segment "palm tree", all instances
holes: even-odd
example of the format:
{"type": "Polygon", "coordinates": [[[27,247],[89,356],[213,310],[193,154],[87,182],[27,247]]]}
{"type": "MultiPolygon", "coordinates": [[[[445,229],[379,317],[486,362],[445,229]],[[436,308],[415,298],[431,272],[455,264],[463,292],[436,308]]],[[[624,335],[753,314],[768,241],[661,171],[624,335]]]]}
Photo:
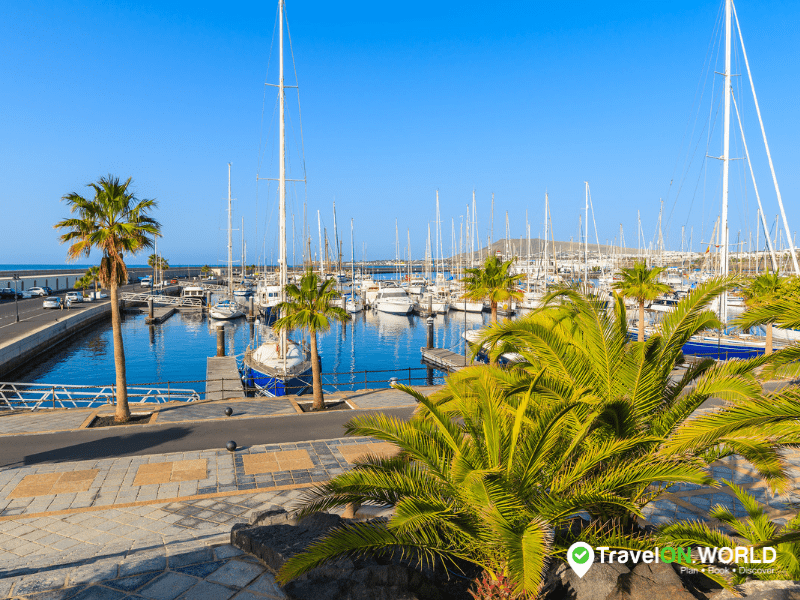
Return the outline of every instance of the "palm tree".
{"type": "Polygon", "coordinates": [[[638,341],[643,343],[645,322],[644,315],[644,305],[646,301],[651,301],[663,293],[670,291],[669,286],[658,281],[658,275],[665,269],[658,267],[648,269],[645,262],[636,261],[633,268],[626,268],[621,270],[622,280],[614,283],[612,287],[620,292],[623,297],[635,298],[639,304],[638,341]]]}
{"type": "Polygon", "coordinates": [[[285,292],[289,299],[276,307],[281,316],[274,324],[275,330],[288,329],[307,329],[310,335],[310,342],[312,369],[313,401],[313,410],[324,410],[324,401],[321,382],[321,376],[317,343],[317,332],[325,332],[330,328],[331,320],[347,321],[351,318],[344,309],[331,303],[341,295],[334,289],[335,279],[328,279],[321,283],[316,274],[310,270],[301,277],[300,286],[290,284],[286,286],[285,292]]]}
{"type": "Polygon", "coordinates": [[[151,254],[148,258],[148,266],[159,272],[163,274],[163,271],[169,269],[168,261],[164,258],[156,254],[151,254]]]}
{"type": "Polygon", "coordinates": [[[462,280],[466,285],[466,292],[462,297],[478,301],[489,300],[491,308],[491,322],[496,324],[498,303],[512,299],[520,299],[524,296],[516,287],[517,283],[525,274],[509,275],[509,269],[515,259],[502,262],[494,255],[488,255],[483,267],[471,269],[466,269],[467,276],[462,280]]]}
{"type": "Polygon", "coordinates": [[[478,565],[495,581],[507,575],[523,593],[536,594],[547,557],[561,557],[576,539],[597,546],[634,550],[652,546],[652,540],[635,523],[644,508],[674,483],[710,484],[710,464],[733,453],[749,461],[774,490],[787,485],[785,447],[800,444],[800,391],[795,387],[767,393],[753,374],[772,357],[716,363],[711,359],[689,366],[679,380],[673,382],[674,367],[684,364],[682,347],[692,335],[720,324],[708,305],[735,282],[735,278],[713,280],[701,285],[664,318],[661,330],[643,344],[629,341],[624,302],[616,295],[612,309],[573,290],[560,290],[545,297],[544,306],[522,319],[492,325],[479,343],[493,347],[496,354],[514,350],[523,360],[510,368],[470,367],[449,376],[443,389],[427,398],[404,387],[419,400],[419,410],[408,423],[384,414],[357,418],[347,425],[347,434],[372,437],[399,446],[400,454],[393,458],[372,457],[357,464],[355,469],[307,492],[300,516],[349,504],[374,503],[395,505],[394,516],[387,522],[354,523],[338,529],[286,563],[279,575],[283,582],[337,557],[397,551],[425,560],[468,561],[478,565]],[[694,416],[696,409],[712,396],[733,401],[714,411],[694,416]],[[576,518],[582,510],[591,517],[588,523],[576,518]]]}
{"type": "MultiPolygon", "coordinates": [[[[744,296],[746,304],[750,309],[764,307],[769,311],[774,301],[779,300],[778,296],[783,288],[783,281],[777,273],[763,273],[753,279],[744,290],[744,296]]],[[[759,323],[766,326],[765,354],[771,354],[773,349],[772,338],[773,334],[772,327],[774,321],[766,320],[759,323]]],[[[738,318],[735,323],[751,321],[753,312],[749,311],[738,318]]],[[[772,310],[777,322],[779,314],[772,310]]]]}
{"type": "Polygon", "coordinates": [[[59,222],[53,227],[67,231],[59,237],[62,242],[69,242],[68,260],[74,260],[82,256],[88,257],[93,247],[103,252],[98,273],[100,284],[110,290],[116,379],[116,403],[115,422],[126,422],[130,417],[127,395],[126,372],[118,294],[118,287],[127,281],[127,269],[124,259],[126,253],[132,255],[152,245],[152,237],[160,234],[160,224],[148,214],[157,206],[156,200],[138,199],[130,190],[131,177],[122,184],[118,178],[110,175],[86,186],[93,189],[94,198],[86,198],[75,192],[66,195],[62,198],[76,216],[59,222]]]}
{"type": "Polygon", "coordinates": [[[98,290],[99,274],[99,266],[91,266],[87,271],[84,276],[88,283],[87,287],[91,287],[93,283],[95,287],[95,293],[96,295],[98,290]]]}

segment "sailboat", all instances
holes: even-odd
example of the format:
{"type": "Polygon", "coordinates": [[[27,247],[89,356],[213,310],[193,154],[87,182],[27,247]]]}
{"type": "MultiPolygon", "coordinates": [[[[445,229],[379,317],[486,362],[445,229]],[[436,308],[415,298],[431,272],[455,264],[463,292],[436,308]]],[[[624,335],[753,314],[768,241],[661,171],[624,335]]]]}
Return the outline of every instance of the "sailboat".
{"type": "Polygon", "coordinates": [[[360,313],[363,309],[363,303],[355,291],[355,281],[354,258],[353,233],[353,221],[351,218],[351,292],[345,295],[346,300],[345,307],[346,311],[351,314],[360,313]]]}
{"type": "MultiPolygon", "coordinates": [[[[243,360],[244,376],[249,385],[258,389],[261,395],[272,396],[281,396],[294,393],[301,393],[311,386],[311,363],[308,350],[304,345],[289,339],[284,329],[276,336],[271,328],[267,328],[264,341],[256,348],[247,348],[243,360]]],[[[286,225],[286,161],[285,138],[285,101],[283,33],[284,27],[284,0],[279,0],[279,82],[277,86],[279,91],[279,207],[280,243],[278,293],[278,303],[286,301],[285,289],[288,283],[288,271],[286,225]]]]}
{"type": "MultiPolygon", "coordinates": [[[[725,0],[725,58],[723,94],[724,109],[723,118],[723,154],[719,159],[723,162],[722,191],[722,202],[718,233],[720,258],[719,275],[723,277],[729,275],[729,257],[728,205],[729,185],[730,144],[731,103],[738,121],[742,146],[749,166],[750,158],[739,111],[731,82],[731,59],[732,25],[735,18],[745,65],[764,142],[783,223],[789,242],[789,248],[795,272],[800,276],[800,268],[798,264],[774,168],[754,87],[741,30],[732,0],[725,0]]],[[[765,342],[757,341],[748,335],[731,335],[724,331],[716,335],[700,334],[692,337],[682,348],[684,355],[693,355],[725,360],[732,358],[749,358],[765,354],[765,342]]],[[[724,327],[727,323],[732,300],[725,290],[711,308],[716,311],[724,327]]],[[[763,228],[768,232],[754,175],[751,165],[750,170],[763,228]]]]}
{"type": "Polygon", "coordinates": [[[228,272],[227,276],[228,288],[228,295],[216,302],[213,306],[209,307],[208,311],[211,318],[219,320],[228,320],[240,317],[244,315],[242,308],[234,299],[232,286],[233,282],[232,261],[232,232],[231,211],[232,207],[230,175],[231,171],[231,166],[229,162],[228,167],[228,272]]]}

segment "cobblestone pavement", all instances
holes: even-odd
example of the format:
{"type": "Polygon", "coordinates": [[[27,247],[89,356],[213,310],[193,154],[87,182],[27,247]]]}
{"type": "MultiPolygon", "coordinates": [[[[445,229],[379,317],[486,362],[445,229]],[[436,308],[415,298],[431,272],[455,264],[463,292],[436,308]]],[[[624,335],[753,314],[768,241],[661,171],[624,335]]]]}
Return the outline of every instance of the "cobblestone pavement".
{"type": "Polygon", "coordinates": [[[252,510],[277,505],[289,509],[300,493],[295,490],[232,497],[75,513],[67,515],[17,519],[0,522],[0,598],[48,599],[94,599],[147,598],[153,600],[189,599],[268,598],[276,599],[284,597],[270,573],[259,563],[228,544],[232,523],[247,520],[252,510]]]}
{"type": "Polygon", "coordinates": [[[193,496],[291,488],[306,486],[329,479],[347,469],[356,456],[369,452],[389,451],[369,438],[347,438],[333,440],[286,444],[253,446],[239,449],[234,453],[223,450],[214,450],[46,464],[0,470],[0,518],[76,509],[83,509],[185,498],[193,496]]]}

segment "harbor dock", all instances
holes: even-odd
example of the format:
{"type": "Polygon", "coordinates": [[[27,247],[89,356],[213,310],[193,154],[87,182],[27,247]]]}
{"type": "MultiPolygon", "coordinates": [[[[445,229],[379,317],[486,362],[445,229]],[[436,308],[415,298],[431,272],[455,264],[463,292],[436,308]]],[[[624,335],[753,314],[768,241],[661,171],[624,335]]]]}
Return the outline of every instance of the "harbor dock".
{"type": "Polygon", "coordinates": [[[222,357],[207,357],[207,363],[205,400],[218,400],[234,398],[244,398],[245,394],[235,357],[229,356],[222,357]]]}
{"type": "Polygon", "coordinates": [[[152,319],[149,315],[145,320],[147,324],[159,324],[165,321],[174,314],[178,310],[174,307],[154,307],[152,319]]]}
{"type": "Polygon", "coordinates": [[[458,354],[446,349],[436,348],[429,348],[421,347],[422,360],[426,363],[451,373],[458,371],[466,367],[472,365],[465,356],[458,354]]]}

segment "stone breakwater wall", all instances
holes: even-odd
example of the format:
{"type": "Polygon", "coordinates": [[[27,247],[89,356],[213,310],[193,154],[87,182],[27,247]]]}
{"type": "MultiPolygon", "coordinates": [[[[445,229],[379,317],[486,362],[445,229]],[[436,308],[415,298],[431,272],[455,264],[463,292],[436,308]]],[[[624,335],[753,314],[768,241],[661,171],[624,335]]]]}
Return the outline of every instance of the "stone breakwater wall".
{"type": "Polygon", "coordinates": [[[108,300],[96,305],[79,310],[69,311],[65,310],[59,311],[59,317],[57,322],[45,324],[33,330],[4,342],[0,343],[0,379],[4,378],[8,373],[21,366],[43,352],[53,347],[64,340],[95,323],[109,317],[111,312],[111,304],[108,300]]]}

